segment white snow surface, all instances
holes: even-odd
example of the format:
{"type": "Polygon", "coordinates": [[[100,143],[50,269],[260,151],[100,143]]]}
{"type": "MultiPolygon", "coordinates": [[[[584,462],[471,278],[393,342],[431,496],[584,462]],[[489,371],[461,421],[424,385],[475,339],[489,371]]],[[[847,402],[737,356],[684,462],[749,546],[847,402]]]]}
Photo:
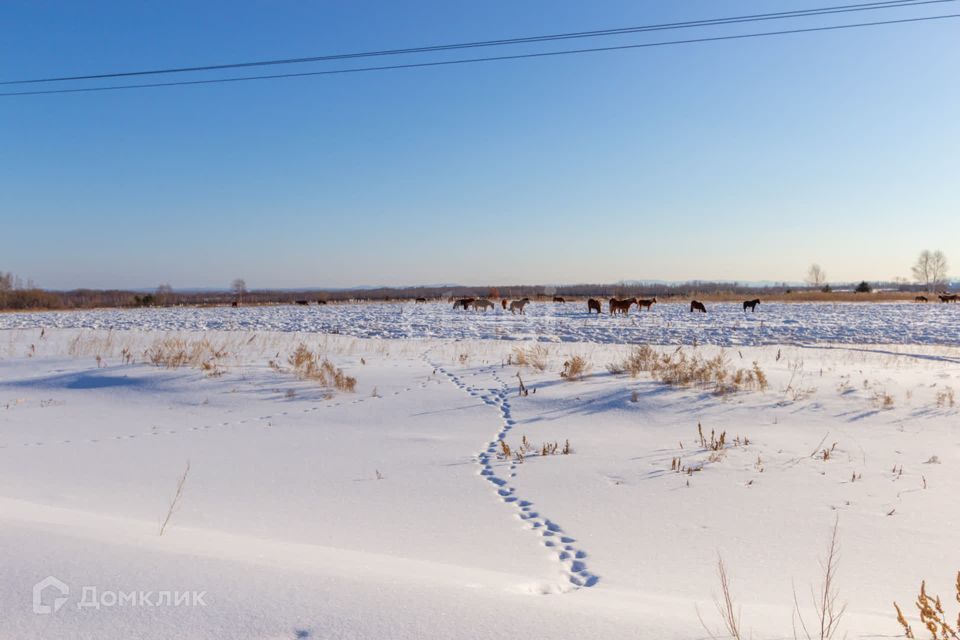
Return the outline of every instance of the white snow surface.
{"type": "Polygon", "coordinates": [[[951,343],[948,308],[905,305],[768,305],[754,317],[719,309],[696,320],[665,306],[635,319],[587,318],[572,308],[512,318],[397,305],[270,308],[4,315],[0,349],[0,639],[87,639],[567,638],[696,639],[726,636],[715,608],[717,556],[725,558],[746,638],[793,638],[794,594],[809,625],[815,618],[809,589],[817,587],[829,535],[836,522],[841,548],[837,585],[847,609],[838,638],[895,637],[899,631],[890,602],[897,600],[908,614],[921,579],[948,604],[960,559],[960,433],[960,348],[902,341],[951,343]],[[710,357],[722,352],[732,367],[761,368],[770,380],[767,390],[719,394],[606,371],[632,348],[616,342],[655,327],[661,342],[693,336],[684,351],[710,357]],[[194,367],[164,368],[148,363],[147,350],[171,339],[206,341],[220,351],[216,376],[194,367]],[[355,392],[338,391],[292,375],[286,359],[301,342],[358,379],[355,392]],[[50,575],[69,586],[66,603],[57,613],[34,613],[31,588],[50,575]],[[85,588],[113,594],[149,593],[146,603],[81,607],[85,588]],[[722,348],[723,327],[739,326],[738,341],[764,343],[789,330],[791,317],[800,318],[794,342],[722,348]],[[162,593],[204,592],[204,606],[169,606],[157,601],[162,593]],[[839,317],[819,325],[823,313],[844,317],[850,334],[887,341],[838,345],[839,317]],[[583,380],[567,381],[558,374],[574,354],[592,364],[583,380]],[[405,336],[377,339],[311,332],[324,317],[342,322],[341,333],[405,336]],[[517,365],[515,348],[541,345],[544,369],[517,365]],[[165,534],[158,531],[188,460],[191,468],[165,534]],[[700,445],[698,423],[707,436],[726,432],[729,446],[717,454],[700,445]],[[532,445],[523,461],[501,456],[501,440],[517,451],[525,438],[532,445]],[[539,455],[542,445],[570,441],[570,455],[539,455]],[[428,336],[431,314],[443,316],[442,337],[428,336]],[[529,342],[464,338],[530,336],[529,342]],[[518,396],[518,373],[532,393],[518,396]],[[671,472],[675,457],[691,472],[671,472]]]}
{"type": "Polygon", "coordinates": [[[688,304],[655,304],[650,312],[632,312],[626,317],[589,315],[583,303],[556,304],[532,302],[523,316],[499,309],[483,312],[455,310],[447,303],[412,304],[388,303],[240,307],[111,309],[85,311],[0,314],[0,329],[44,327],[155,330],[293,331],[327,333],[374,338],[532,339],[563,342],[747,345],[830,343],[861,344],[921,344],[960,345],[960,305],[899,303],[760,303],[755,313],[745,313],[739,303],[708,304],[708,314],[690,313],[688,304]]]}

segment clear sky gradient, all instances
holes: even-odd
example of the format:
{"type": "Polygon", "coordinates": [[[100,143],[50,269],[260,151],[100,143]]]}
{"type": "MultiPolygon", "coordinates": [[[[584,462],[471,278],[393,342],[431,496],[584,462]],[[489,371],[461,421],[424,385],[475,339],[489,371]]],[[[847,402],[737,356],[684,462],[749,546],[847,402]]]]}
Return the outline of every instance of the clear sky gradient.
{"type": "MultiPolygon", "coordinates": [[[[0,267],[48,287],[223,287],[242,276],[251,288],[436,283],[563,283],[650,279],[801,280],[811,261],[821,263],[831,281],[904,277],[919,250],[942,248],[960,272],[960,19],[867,29],[553,58],[325,77],[87,94],[0,98],[0,267]]],[[[39,2],[15,0],[0,7],[0,79],[326,54],[615,27],[844,4],[840,1],[543,1],[325,2],[39,2]]],[[[959,12],[960,2],[927,7],[750,25],[390,59],[400,62],[659,40],[959,12]]],[[[283,72],[322,68],[312,65],[268,69],[283,72]]],[[[327,64],[327,68],[362,66],[370,61],[327,64]]]]}

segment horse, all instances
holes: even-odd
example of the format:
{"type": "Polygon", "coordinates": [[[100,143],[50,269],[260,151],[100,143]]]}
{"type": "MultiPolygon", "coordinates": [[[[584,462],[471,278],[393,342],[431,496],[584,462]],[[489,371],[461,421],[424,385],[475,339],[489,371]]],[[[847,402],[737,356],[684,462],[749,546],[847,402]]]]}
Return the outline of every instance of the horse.
{"type": "Polygon", "coordinates": [[[554,296],[553,298],[553,302],[556,303],[565,303],[565,299],[563,297],[559,296],[554,296]]]}
{"type": "Polygon", "coordinates": [[[320,305],[326,305],[328,304],[327,301],[323,300],[317,300],[317,304],[320,305]]]}
{"type": "Polygon", "coordinates": [[[628,316],[630,306],[638,302],[636,298],[632,298],[620,300],[612,297],[609,301],[610,314],[621,313],[628,316]]]}
{"type": "Polygon", "coordinates": [[[475,298],[463,298],[455,301],[453,305],[453,309],[461,308],[466,311],[473,302],[474,302],[475,298]]]}
{"type": "Polygon", "coordinates": [[[424,297],[417,297],[415,300],[415,304],[422,304],[427,302],[427,299],[424,297]]]}
{"type": "Polygon", "coordinates": [[[489,308],[489,309],[493,309],[495,305],[490,300],[484,299],[477,299],[472,302],[472,308],[475,310],[479,310],[481,309],[485,311],[489,308]]]}
{"type": "Polygon", "coordinates": [[[927,297],[922,295],[919,295],[914,298],[915,302],[922,303],[926,303],[929,301],[927,297]]]}
{"type": "Polygon", "coordinates": [[[942,303],[956,303],[958,300],[958,294],[940,294],[939,297],[942,303]]]}
{"type": "Polygon", "coordinates": [[[755,300],[743,301],[743,309],[745,313],[748,308],[753,312],[755,312],[756,306],[760,303],[760,299],[753,299],[755,300]]]}
{"type": "Polygon", "coordinates": [[[695,300],[691,300],[690,312],[698,311],[703,313],[707,312],[705,307],[703,303],[695,300]]]}
{"type": "Polygon", "coordinates": [[[602,312],[601,301],[591,298],[587,302],[588,310],[588,314],[595,310],[599,316],[602,312]]]}
{"type": "Polygon", "coordinates": [[[508,307],[508,300],[504,298],[504,299],[501,300],[501,305],[503,310],[506,310],[508,307]]]}
{"type": "Polygon", "coordinates": [[[652,305],[657,302],[655,297],[651,299],[638,299],[637,302],[638,307],[638,311],[646,308],[648,311],[651,310],[652,305]]]}
{"type": "Polygon", "coordinates": [[[515,314],[518,311],[525,315],[524,307],[529,303],[530,299],[526,297],[522,299],[510,302],[509,307],[511,314],[515,314]]]}
{"type": "Polygon", "coordinates": [[[238,303],[235,299],[231,304],[232,307],[238,307],[238,303]]]}
{"type": "Polygon", "coordinates": [[[304,306],[309,304],[309,301],[307,300],[297,300],[296,299],[295,304],[300,305],[304,305],[304,306]]]}

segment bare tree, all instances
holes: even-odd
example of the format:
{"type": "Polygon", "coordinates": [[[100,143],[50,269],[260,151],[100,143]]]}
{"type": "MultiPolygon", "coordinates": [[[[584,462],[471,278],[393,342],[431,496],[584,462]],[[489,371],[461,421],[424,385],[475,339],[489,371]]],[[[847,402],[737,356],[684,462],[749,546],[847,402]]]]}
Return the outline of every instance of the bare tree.
{"type": "Polygon", "coordinates": [[[0,272],[0,291],[9,291],[14,289],[15,277],[13,273],[9,272],[0,272]]]}
{"type": "Polygon", "coordinates": [[[923,250],[919,256],[916,263],[912,268],[912,272],[915,280],[919,283],[923,285],[928,292],[932,292],[937,288],[945,285],[947,278],[948,263],[946,258],[942,251],[938,251],[923,250]]]}
{"type": "Polygon", "coordinates": [[[157,304],[166,305],[173,303],[173,290],[170,284],[165,283],[158,286],[155,293],[157,304]]]}
{"type": "Polygon", "coordinates": [[[822,288],[826,283],[826,274],[819,264],[812,264],[807,272],[806,281],[811,287],[822,288]]]}
{"type": "Polygon", "coordinates": [[[231,284],[231,289],[236,298],[238,302],[242,302],[242,298],[247,292],[246,284],[244,279],[240,278],[235,278],[231,284]]]}

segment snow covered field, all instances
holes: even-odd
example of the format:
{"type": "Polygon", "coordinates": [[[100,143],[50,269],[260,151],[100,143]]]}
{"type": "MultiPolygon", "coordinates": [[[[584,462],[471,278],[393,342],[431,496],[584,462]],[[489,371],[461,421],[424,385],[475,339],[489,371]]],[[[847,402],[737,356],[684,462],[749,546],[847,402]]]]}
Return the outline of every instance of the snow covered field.
{"type": "Polygon", "coordinates": [[[835,521],[841,546],[838,581],[840,599],[849,605],[841,630],[854,638],[898,635],[891,600],[910,608],[921,578],[948,603],[960,558],[960,475],[958,310],[945,305],[768,305],[754,316],[717,304],[707,316],[692,316],[671,304],[629,319],[587,318],[580,308],[533,305],[527,318],[451,312],[445,304],[154,310],[0,315],[0,431],[0,638],[286,638],[706,638],[697,613],[719,638],[717,556],[726,561],[746,638],[793,638],[794,588],[808,624],[815,619],[810,594],[835,521]],[[767,388],[724,393],[661,384],[648,373],[612,375],[606,365],[623,361],[639,339],[711,358],[722,351],[730,368],[759,369],[769,378],[767,388]],[[288,359],[301,342],[357,380],[353,393],[296,376],[288,359]],[[155,366],[148,361],[176,339],[212,354],[180,367],[155,366]],[[66,597],[59,610],[35,614],[32,588],[50,575],[58,579],[39,594],[41,607],[66,597]],[[591,365],[583,379],[568,381],[559,374],[575,355],[591,365]],[[162,536],[158,533],[189,461],[183,492],[162,536]],[[725,444],[713,451],[708,442],[725,431],[725,444]],[[531,393],[518,396],[518,372],[531,393]],[[170,593],[201,597],[188,605],[170,593]]]}
{"type": "Polygon", "coordinates": [[[150,308],[144,309],[0,314],[0,329],[41,327],[121,329],[294,331],[336,333],[358,337],[407,338],[467,338],[530,339],[566,342],[685,344],[747,345],[824,342],[854,344],[925,344],[960,345],[960,305],[899,303],[760,303],[757,313],[744,313],[740,304],[708,303],[709,314],[690,314],[688,304],[656,304],[651,312],[633,312],[627,317],[589,316],[584,304],[532,303],[527,307],[526,315],[513,315],[500,309],[484,312],[453,310],[451,304],[346,304],[302,306],[295,305],[228,308],[150,308]]]}

